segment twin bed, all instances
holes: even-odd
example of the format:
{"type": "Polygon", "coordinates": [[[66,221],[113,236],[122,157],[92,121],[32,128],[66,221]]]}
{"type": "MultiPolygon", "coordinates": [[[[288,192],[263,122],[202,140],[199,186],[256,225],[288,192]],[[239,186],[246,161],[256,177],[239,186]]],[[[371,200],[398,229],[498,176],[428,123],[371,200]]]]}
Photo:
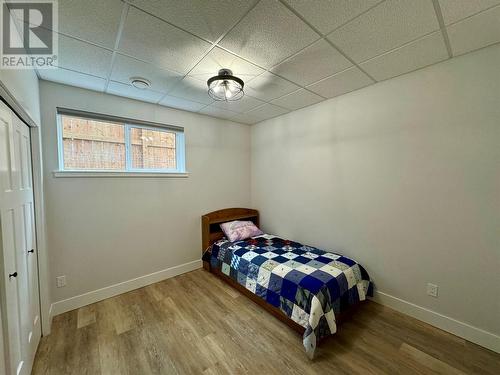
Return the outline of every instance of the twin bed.
{"type": "Polygon", "coordinates": [[[340,315],[346,312],[372,294],[373,286],[367,273],[361,265],[349,258],[272,235],[265,234],[233,242],[226,239],[220,225],[232,221],[252,221],[258,228],[259,224],[259,214],[257,210],[242,208],[231,208],[212,212],[202,216],[202,229],[203,265],[205,269],[215,274],[291,327],[303,335],[303,342],[308,358],[313,358],[318,341],[335,333],[340,315]]]}

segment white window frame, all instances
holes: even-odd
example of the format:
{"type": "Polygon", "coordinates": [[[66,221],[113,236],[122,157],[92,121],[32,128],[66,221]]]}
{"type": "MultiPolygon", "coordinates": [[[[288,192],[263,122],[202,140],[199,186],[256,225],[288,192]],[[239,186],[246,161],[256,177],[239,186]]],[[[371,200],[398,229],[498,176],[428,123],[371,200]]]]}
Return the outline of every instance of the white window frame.
{"type": "Polygon", "coordinates": [[[153,177],[157,176],[168,177],[187,177],[188,174],[185,167],[185,143],[184,128],[175,126],[125,118],[64,108],[57,108],[56,118],[57,126],[58,158],[58,170],[53,172],[55,177],[153,177]],[[63,138],[62,123],[62,116],[73,116],[74,117],[118,124],[124,126],[125,142],[125,169],[121,170],[91,169],[64,169],[64,162],[63,138]],[[170,132],[175,134],[176,168],[168,169],[156,169],[132,168],[132,157],[130,137],[131,128],[135,128],[170,132]]]}

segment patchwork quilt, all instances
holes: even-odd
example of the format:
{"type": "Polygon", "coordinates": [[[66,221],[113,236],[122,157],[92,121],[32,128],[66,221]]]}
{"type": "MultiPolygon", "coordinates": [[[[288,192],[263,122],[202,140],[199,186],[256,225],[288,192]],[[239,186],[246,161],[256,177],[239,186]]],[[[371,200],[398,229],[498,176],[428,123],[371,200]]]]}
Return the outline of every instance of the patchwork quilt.
{"type": "Polygon", "coordinates": [[[271,235],[263,235],[241,241],[233,242],[223,239],[212,245],[211,252],[206,252],[204,258],[210,265],[236,281],[250,291],[282,311],[294,321],[305,328],[303,343],[308,357],[313,358],[318,340],[336,332],[336,316],[351,306],[366,299],[367,294],[371,296],[373,287],[368,275],[364,268],[354,261],[346,257],[271,235]]]}

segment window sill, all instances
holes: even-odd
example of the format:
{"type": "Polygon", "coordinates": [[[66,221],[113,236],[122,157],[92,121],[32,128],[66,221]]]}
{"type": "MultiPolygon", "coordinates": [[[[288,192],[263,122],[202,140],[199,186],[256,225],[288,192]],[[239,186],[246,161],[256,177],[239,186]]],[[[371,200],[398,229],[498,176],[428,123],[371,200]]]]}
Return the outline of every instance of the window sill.
{"type": "Polygon", "coordinates": [[[99,177],[142,177],[171,178],[187,178],[190,174],[186,172],[184,173],[162,172],[124,172],[102,171],[61,171],[57,170],[53,172],[53,176],[58,178],[61,177],[92,177],[90,178],[99,177]]]}

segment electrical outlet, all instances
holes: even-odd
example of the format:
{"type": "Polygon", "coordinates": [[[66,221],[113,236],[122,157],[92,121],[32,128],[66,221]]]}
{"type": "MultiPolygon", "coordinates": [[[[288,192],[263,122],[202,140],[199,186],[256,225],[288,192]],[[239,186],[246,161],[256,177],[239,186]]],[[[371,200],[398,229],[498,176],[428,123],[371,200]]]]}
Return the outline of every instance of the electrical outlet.
{"type": "Polygon", "coordinates": [[[66,286],[66,276],[64,275],[62,276],[56,277],[56,284],[57,288],[60,288],[66,286]]]}
{"type": "Polygon", "coordinates": [[[430,283],[428,283],[427,286],[427,294],[430,296],[437,298],[438,296],[438,285],[430,283]]]}

